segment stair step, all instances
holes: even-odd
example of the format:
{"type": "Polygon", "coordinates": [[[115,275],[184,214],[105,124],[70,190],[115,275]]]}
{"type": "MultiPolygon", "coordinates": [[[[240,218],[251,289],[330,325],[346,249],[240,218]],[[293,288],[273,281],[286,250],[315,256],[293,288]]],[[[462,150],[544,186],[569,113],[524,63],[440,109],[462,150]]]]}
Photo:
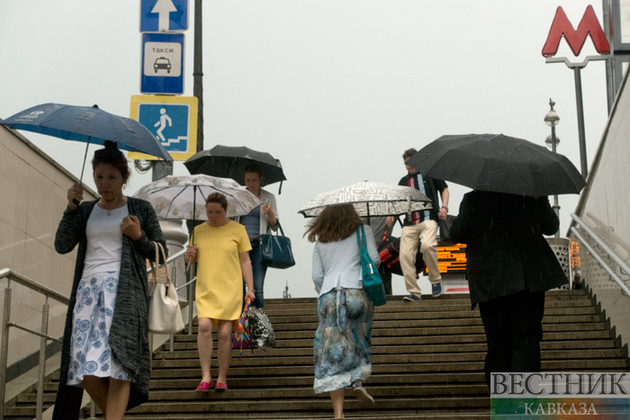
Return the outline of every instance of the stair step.
{"type": "MultiPolygon", "coordinates": [[[[486,339],[478,309],[471,310],[469,295],[449,295],[438,298],[427,297],[416,303],[403,302],[402,296],[391,297],[387,305],[376,308],[371,348],[372,374],[366,386],[378,403],[371,405],[357,401],[348,388],[344,409],[346,418],[384,419],[488,419],[490,403],[483,368],[486,349],[486,339]]],[[[172,353],[168,341],[153,355],[149,401],[128,413],[124,418],[137,420],[263,419],[319,419],[331,417],[332,409],[328,393],[314,394],[313,338],[318,325],[317,298],[267,299],[265,309],[276,331],[276,347],[270,351],[244,350],[240,359],[238,350],[233,350],[228,382],[231,391],[222,394],[195,392],[201,376],[197,350],[196,319],[193,323],[195,334],[188,335],[187,330],[175,336],[172,353]]],[[[542,371],[581,371],[614,372],[630,370],[625,349],[619,348],[598,311],[584,291],[555,291],[547,294],[543,322],[542,371]]],[[[36,393],[31,390],[16,397],[14,406],[7,409],[24,418],[33,418],[36,393]]],[[[54,401],[59,375],[57,371],[48,377],[44,398],[46,406],[54,401]]],[[[212,364],[213,374],[217,374],[216,354],[212,364]]]]}
{"type": "MultiPolygon", "coordinates": [[[[258,413],[282,411],[290,405],[291,410],[305,412],[318,411],[331,412],[331,404],[329,398],[321,398],[308,400],[300,399],[277,399],[272,401],[264,400],[253,401],[229,400],[229,405],[224,402],[226,397],[222,395],[217,396],[213,391],[208,399],[196,401],[192,403],[178,402],[148,402],[130,411],[128,416],[138,413],[204,413],[220,411],[237,413],[254,411],[258,413]]],[[[489,408],[489,397],[485,397],[432,398],[380,398],[375,405],[368,405],[352,398],[344,401],[344,409],[349,411],[369,407],[372,412],[379,410],[406,409],[420,410],[424,409],[457,408],[489,408]]]]}
{"type": "MultiPolygon", "coordinates": [[[[461,345],[454,345],[446,349],[438,349],[433,346],[427,346],[426,351],[420,351],[404,346],[377,348],[371,352],[372,358],[372,363],[384,363],[388,360],[394,360],[404,364],[408,358],[406,356],[413,355],[420,359],[432,360],[436,359],[445,361],[449,359],[451,354],[461,352],[461,345]]],[[[291,350],[290,352],[273,350],[266,352],[259,350],[240,361],[233,361],[234,365],[238,364],[244,366],[262,366],[269,365],[274,366],[308,364],[313,363],[313,348],[308,348],[291,350]]],[[[543,360],[619,358],[624,356],[622,349],[578,349],[576,350],[541,350],[541,356],[543,360]]],[[[183,362],[196,361],[198,357],[198,351],[181,351],[171,353],[165,352],[157,353],[154,358],[153,368],[169,368],[184,367],[183,362]]],[[[466,354],[480,354],[485,356],[486,348],[485,343],[475,345],[466,345],[466,354]]],[[[459,360],[456,356],[451,356],[459,360]]]]}

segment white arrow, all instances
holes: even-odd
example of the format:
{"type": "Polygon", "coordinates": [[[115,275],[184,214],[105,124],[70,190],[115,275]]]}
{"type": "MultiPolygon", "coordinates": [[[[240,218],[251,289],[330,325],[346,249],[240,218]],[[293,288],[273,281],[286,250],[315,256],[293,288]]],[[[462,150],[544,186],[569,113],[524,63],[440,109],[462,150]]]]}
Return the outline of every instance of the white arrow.
{"type": "Polygon", "coordinates": [[[177,9],[171,0],[158,0],[155,5],[151,12],[152,13],[159,13],[158,22],[158,31],[169,31],[169,13],[178,11],[177,9]]]}

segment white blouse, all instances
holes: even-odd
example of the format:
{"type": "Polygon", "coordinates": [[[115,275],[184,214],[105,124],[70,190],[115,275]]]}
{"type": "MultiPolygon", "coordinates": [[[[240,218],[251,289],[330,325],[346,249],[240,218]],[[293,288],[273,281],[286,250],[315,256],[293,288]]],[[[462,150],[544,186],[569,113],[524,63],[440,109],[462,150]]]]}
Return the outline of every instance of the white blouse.
{"type": "Polygon", "coordinates": [[[120,271],[121,261],[123,235],[121,231],[121,225],[123,218],[129,215],[128,207],[126,205],[117,209],[111,210],[109,216],[107,211],[95,205],[88,220],[86,229],[87,243],[86,255],[82,277],[86,277],[101,272],[116,271],[120,271]]]}
{"type": "MultiPolygon", "coordinates": [[[[355,232],[347,238],[336,242],[323,243],[317,242],[314,249],[313,257],[312,276],[315,289],[320,296],[334,289],[347,288],[359,289],[363,287],[362,278],[362,268],[360,262],[360,250],[355,232]]],[[[364,225],[366,246],[371,259],[376,266],[380,265],[380,261],[376,247],[372,230],[370,226],[364,225]]]]}

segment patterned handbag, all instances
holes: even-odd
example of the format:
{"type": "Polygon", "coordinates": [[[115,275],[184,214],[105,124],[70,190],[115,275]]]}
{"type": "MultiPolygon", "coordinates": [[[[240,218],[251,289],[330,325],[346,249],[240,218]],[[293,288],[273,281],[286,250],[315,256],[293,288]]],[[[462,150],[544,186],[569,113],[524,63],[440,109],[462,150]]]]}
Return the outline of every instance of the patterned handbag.
{"type": "Polygon", "coordinates": [[[253,350],[253,345],[251,340],[250,329],[250,324],[249,319],[246,314],[251,306],[251,298],[246,299],[245,307],[240,318],[238,320],[236,324],[236,330],[232,336],[232,348],[236,349],[240,349],[239,359],[240,361],[242,357],[242,353],[243,349],[252,348],[253,350]]]}
{"type": "Polygon", "coordinates": [[[270,322],[268,317],[262,308],[251,307],[243,313],[249,318],[251,340],[255,348],[259,348],[263,350],[269,350],[275,346],[275,333],[272,325],[270,322]]]}

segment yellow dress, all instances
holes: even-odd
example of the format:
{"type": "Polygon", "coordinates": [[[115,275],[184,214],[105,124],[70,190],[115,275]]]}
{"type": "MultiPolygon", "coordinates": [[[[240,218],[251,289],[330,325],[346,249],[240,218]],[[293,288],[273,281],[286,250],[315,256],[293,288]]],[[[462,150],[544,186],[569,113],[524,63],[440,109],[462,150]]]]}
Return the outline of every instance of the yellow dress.
{"type": "Polygon", "coordinates": [[[217,326],[216,320],[237,320],[241,315],[243,300],[243,278],[240,265],[239,254],[252,249],[244,226],[230,220],[227,224],[219,227],[213,227],[206,223],[196,226],[194,234],[194,245],[199,246],[196,257],[197,265],[196,302],[198,318],[211,318],[217,326]]]}

